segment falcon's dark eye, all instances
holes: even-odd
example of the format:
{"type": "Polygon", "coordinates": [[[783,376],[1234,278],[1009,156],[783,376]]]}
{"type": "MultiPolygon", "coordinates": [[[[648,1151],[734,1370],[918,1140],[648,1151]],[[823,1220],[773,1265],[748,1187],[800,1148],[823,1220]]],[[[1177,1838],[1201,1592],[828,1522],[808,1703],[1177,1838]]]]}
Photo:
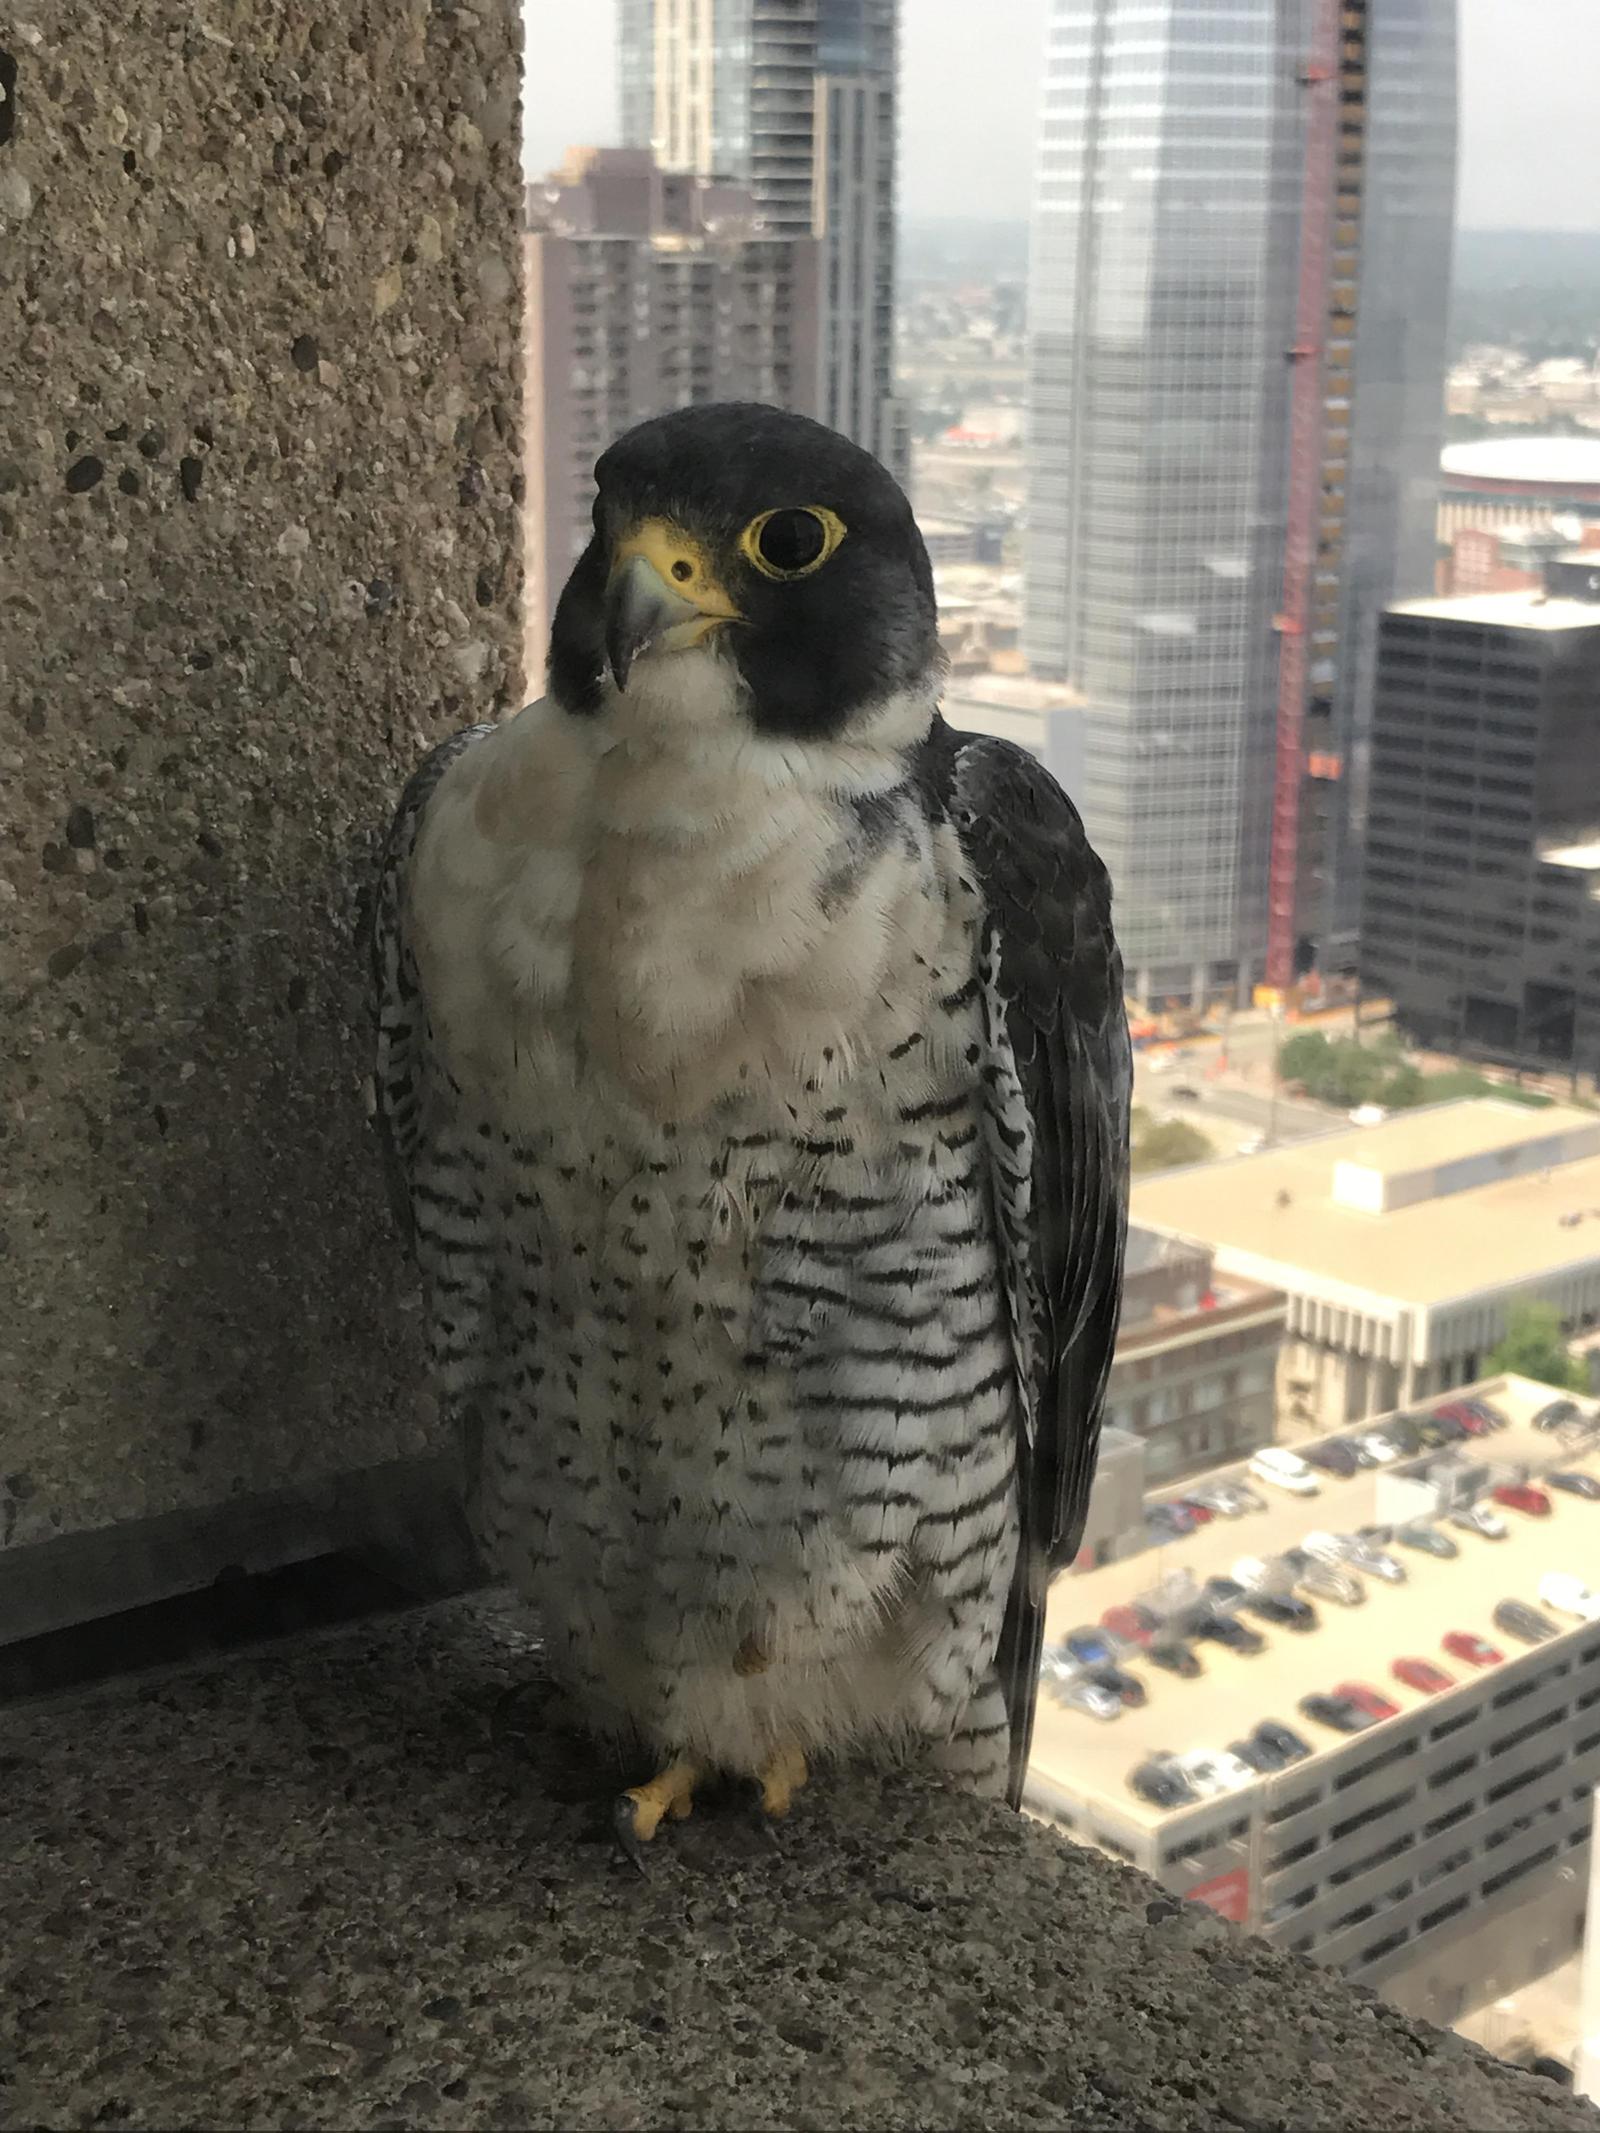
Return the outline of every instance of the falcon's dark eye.
{"type": "Polygon", "coordinates": [[[771,579],[784,580],[808,576],[830,557],[845,536],[846,528],[836,514],[822,506],[781,507],[762,514],[748,524],[739,538],[741,551],[760,573],[771,579]]]}

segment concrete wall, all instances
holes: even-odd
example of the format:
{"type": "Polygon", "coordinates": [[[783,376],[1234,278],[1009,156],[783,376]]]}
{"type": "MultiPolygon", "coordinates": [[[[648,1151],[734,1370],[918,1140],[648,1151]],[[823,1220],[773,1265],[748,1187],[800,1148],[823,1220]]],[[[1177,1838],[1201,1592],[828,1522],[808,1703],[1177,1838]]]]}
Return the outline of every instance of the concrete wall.
{"type": "Polygon", "coordinates": [[[398,784],[433,735],[511,707],[518,693],[518,17],[503,0],[456,8],[423,0],[239,0],[198,11],[160,0],[52,0],[0,29],[16,77],[0,110],[0,1305],[0,1545],[27,1544],[283,1489],[420,1449],[415,1340],[397,1301],[405,1285],[361,1104],[368,1060],[357,902],[398,784]]]}

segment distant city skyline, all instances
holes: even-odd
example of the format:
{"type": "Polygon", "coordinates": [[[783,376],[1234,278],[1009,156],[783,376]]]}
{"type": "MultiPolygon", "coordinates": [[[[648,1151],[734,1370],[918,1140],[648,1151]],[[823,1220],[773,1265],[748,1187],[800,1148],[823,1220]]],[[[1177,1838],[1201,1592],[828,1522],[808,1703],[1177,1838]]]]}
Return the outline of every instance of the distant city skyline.
{"type": "MultiPolygon", "coordinates": [[[[1600,226],[1600,130],[1593,122],[1593,83],[1600,78],[1600,4],[1595,0],[1542,0],[1513,9],[1503,0],[1461,0],[1460,227],[1590,230],[1600,226]]],[[[973,36],[970,0],[913,0],[903,25],[901,213],[912,217],[965,214],[1022,221],[1029,213],[1046,0],[986,0],[980,37],[973,36]]],[[[615,56],[615,0],[584,0],[581,6],[530,0],[529,19],[536,32],[526,81],[525,165],[534,176],[553,166],[568,145],[619,141],[615,56]]]]}

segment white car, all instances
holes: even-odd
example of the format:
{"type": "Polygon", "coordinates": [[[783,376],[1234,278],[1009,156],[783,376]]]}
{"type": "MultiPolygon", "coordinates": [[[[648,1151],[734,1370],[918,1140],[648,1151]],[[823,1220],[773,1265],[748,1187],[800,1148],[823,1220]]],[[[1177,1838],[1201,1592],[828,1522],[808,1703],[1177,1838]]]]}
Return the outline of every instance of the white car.
{"type": "Polygon", "coordinates": [[[1231,1574],[1236,1581],[1250,1589],[1287,1593],[1292,1589],[1293,1579],[1291,1570],[1278,1558],[1265,1559],[1254,1556],[1243,1556],[1232,1565],[1231,1574]]]}
{"type": "Polygon", "coordinates": [[[1380,1432],[1375,1431],[1362,1434],[1355,1441],[1358,1448],[1366,1452],[1372,1461],[1380,1466],[1394,1463],[1404,1456],[1399,1446],[1380,1432]]]}
{"type": "Polygon", "coordinates": [[[1600,1596],[1575,1575],[1557,1571],[1551,1571],[1544,1574],[1539,1583],[1538,1596],[1544,1605],[1556,1611],[1590,1621],[1600,1618],[1600,1596]]]}
{"type": "Polygon", "coordinates": [[[1474,1532],[1485,1538],[1502,1539],[1508,1535],[1507,1521],[1485,1503],[1473,1502],[1458,1507],[1449,1513],[1450,1523],[1459,1529],[1474,1532]]]}
{"type": "Polygon", "coordinates": [[[1253,1478],[1297,1495],[1306,1496],[1319,1494],[1319,1484],[1313,1471],[1299,1455],[1279,1446],[1267,1446],[1256,1452],[1249,1461],[1247,1470],[1253,1478]]]}
{"type": "Polygon", "coordinates": [[[1265,1134],[1254,1134],[1239,1142],[1236,1152],[1241,1156],[1253,1156],[1261,1153],[1267,1148],[1267,1140],[1265,1134]]]}
{"type": "Polygon", "coordinates": [[[1389,1115],[1385,1107],[1374,1103],[1366,1103],[1353,1108],[1348,1114],[1349,1121],[1356,1126],[1371,1126],[1383,1123],[1389,1115]]]}
{"type": "Polygon", "coordinates": [[[1250,1507],[1243,1492],[1230,1483],[1218,1483],[1191,1489],[1188,1493],[1188,1500],[1211,1510],[1218,1515],[1230,1519],[1239,1517],[1250,1507]]]}
{"type": "Polygon", "coordinates": [[[1252,1784],[1257,1776],[1238,1756],[1224,1750],[1199,1750],[1176,1756],[1174,1764],[1201,1799],[1215,1798],[1252,1784]]]}
{"type": "Polygon", "coordinates": [[[1327,1531],[1313,1530],[1305,1535],[1299,1544],[1306,1555],[1323,1562],[1342,1564],[1346,1559],[1346,1546],[1341,1537],[1327,1531]]]}

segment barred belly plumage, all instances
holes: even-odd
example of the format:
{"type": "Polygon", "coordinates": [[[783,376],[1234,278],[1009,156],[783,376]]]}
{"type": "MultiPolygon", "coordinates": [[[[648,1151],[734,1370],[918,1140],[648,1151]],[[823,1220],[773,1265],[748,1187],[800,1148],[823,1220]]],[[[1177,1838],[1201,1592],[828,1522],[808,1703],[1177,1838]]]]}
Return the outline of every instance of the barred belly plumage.
{"type": "Polygon", "coordinates": [[[786,1741],[813,1748],[871,1734],[951,1735],[992,1665],[1016,1548],[1014,1367],[984,1179],[975,987],[934,988],[934,1029],[912,1029],[873,1064],[777,1102],[771,1089],[722,1107],[713,1123],[665,1130],[572,1085],[538,1109],[564,1122],[515,1143],[485,1119],[440,1156],[439,1188],[473,1208],[498,1246],[474,1274],[502,1331],[508,1378],[483,1397],[478,1516],[487,1549],[536,1606],[558,1668],[614,1727],[749,1772],[786,1741]]]}

